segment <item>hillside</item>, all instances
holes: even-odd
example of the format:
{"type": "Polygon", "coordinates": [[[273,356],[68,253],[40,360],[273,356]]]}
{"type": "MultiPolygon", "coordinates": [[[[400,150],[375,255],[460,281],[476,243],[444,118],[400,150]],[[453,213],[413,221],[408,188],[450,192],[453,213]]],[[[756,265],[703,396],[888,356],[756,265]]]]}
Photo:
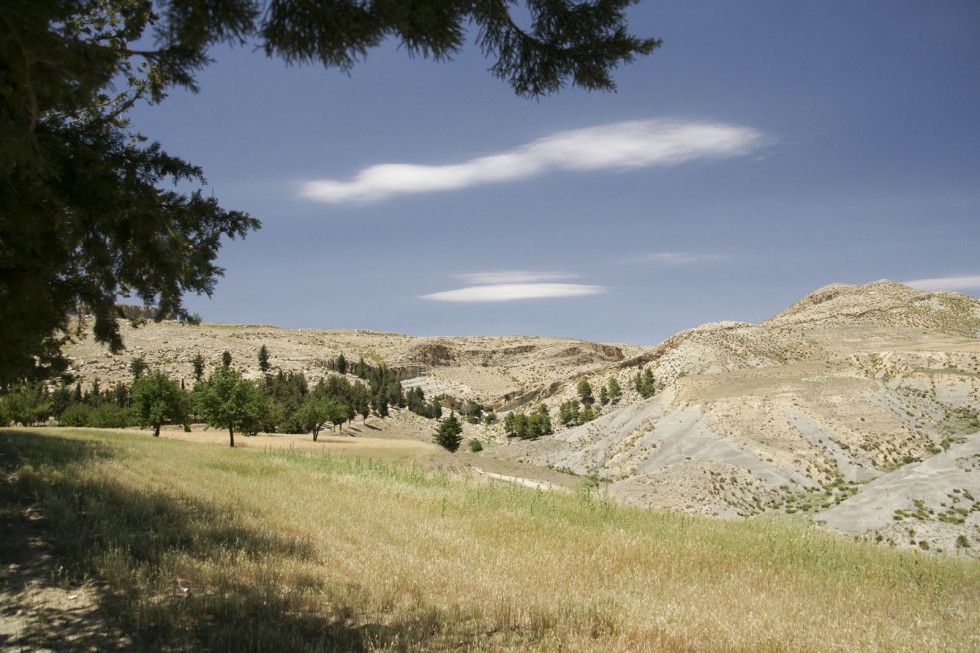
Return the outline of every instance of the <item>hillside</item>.
{"type": "Polygon", "coordinates": [[[805,515],[834,527],[898,545],[977,554],[980,544],[980,382],[980,300],[956,293],[925,293],[887,280],[861,286],[831,285],[814,292],[763,323],[714,323],[685,331],[654,347],[529,337],[460,337],[424,338],[364,331],[289,330],[268,326],[150,324],[124,333],[129,350],[115,357],[86,340],[69,350],[81,379],[109,382],[128,378],[128,361],[138,355],[174,376],[190,379],[192,358],[200,352],[213,364],[227,348],[236,364],[258,375],[256,352],[265,343],[274,368],[303,370],[311,378],[328,373],[328,362],[342,352],[346,358],[380,361],[397,370],[407,386],[418,385],[431,395],[445,394],[492,405],[499,411],[546,402],[558,427],[558,405],[574,396],[577,382],[585,377],[596,389],[615,376],[625,391],[620,402],[603,407],[597,420],[533,441],[508,441],[499,425],[477,432],[489,445],[483,457],[603,478],[612,494],[629,503],[728,518],[774,512],[805,515]],[[631,388],[630,379],[646,365],[652,370],[660,391],[646,400],[631,388]]]}
{"type": "Polygon", "coordinates": [[[707,325],[679,334],[644,354],[664,388],[652,399],[625,404],[590,423],[541,440],[497,451],[518,459],[608,479],[610,492],[632,503],[721,516],[744,516],[772,512],[809,515],[834,527],[905,546],[910,544],[948,551],[980,548],[980,465],[980,301],[953,293],[924,293],[889,281],[861,286],[833,285],[817,291],[760,325],[734,323],[707,325]]]}

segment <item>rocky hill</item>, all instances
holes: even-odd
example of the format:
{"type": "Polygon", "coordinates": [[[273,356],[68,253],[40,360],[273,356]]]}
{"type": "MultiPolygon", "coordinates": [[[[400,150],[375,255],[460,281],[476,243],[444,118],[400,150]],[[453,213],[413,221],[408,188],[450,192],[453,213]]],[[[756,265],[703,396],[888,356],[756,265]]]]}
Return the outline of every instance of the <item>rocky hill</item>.
{"type": "Polygon", "coordinates": [[[364,331],[289,330],[268,326],[150,324],[124,330],[127,352],[115,357],[86,340],[69,350],[80,378],[108,383],[128,378],[128,363],[135,355],[176,377],[191,378],[191,359],[201,352],[213,365],[227,349],[237,365],[258,376],[257,350],[266,344],[274,368],[300,370],[313,378],[329,373],[330,362],[342,353],[349,360],[381,361],[399,372],[405,384],[421,386],[427,393],[480,401],[499,410],[533,410],[544,400],[558,426],[558,405],[576,395],[576,384],[584,377],[597,389],[615,376],[625,391],[619,401],[602,407],[596,420],[534,441],[508,441],[499,425],[480,434],[490,446],[480,455],[599,478],[611,493],[630,503],[726,517],[781,513],[804,516],[840,529],[892,544],[977,555],[980,544],[980,300],[956,293],[926,293],[887,280],[861,286],[833,285],[818,290],[761,324],[715,323],[685,331],[652,348],[549,338],[519,337],[424,338],[364,331]],[[634,375],[647,366],[653,373],[659,392],[645,400],[630,385],[634,375]]]}
{"type": "Polygon", "coordinates": [[[496,454],[606,479],[610,492],[632,503],[721,516],[747,516],[773,512],[806,515],[836,528],[901,545],[950,551],[980,548],[980,454],[980,301],[960,294],[922,292],[884,280],[863,286],[834,285],[818,290],[760,325],[729,323],[706,325],[677,335],[642,355],[664,386],[655,397],[614,408],[592,422],[545,439],[496,450],[496,454]]]}

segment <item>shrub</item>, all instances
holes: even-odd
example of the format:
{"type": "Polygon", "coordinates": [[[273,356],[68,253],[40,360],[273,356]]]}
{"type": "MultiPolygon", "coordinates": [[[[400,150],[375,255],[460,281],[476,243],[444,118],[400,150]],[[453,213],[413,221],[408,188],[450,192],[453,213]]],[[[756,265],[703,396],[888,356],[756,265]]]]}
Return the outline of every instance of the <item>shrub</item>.
{"type": "Polygon", "coordinates": [[[88,426],[99,428],[125,428],[136,424],[131,412],[126,409],[113,404],[105,404],[93,410],[90,419],[88,426]]]}
{"type": "Polygon", "coordinates": [[[61,426],[72,427],[81,427],[90,426],[92,421],[92,415],[96,410],[87,404],[81,403],[71,403],[62,413],[59,420],[61,426]]]}

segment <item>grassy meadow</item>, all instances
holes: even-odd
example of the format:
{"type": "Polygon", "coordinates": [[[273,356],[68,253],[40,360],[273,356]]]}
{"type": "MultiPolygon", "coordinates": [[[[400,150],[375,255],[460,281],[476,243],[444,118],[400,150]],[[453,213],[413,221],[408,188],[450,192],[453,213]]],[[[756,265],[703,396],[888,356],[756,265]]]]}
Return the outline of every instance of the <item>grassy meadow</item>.
{"type": "MultiPolygon", "coordinates": [[[[968,560],[900,552],[848,540],[791,520],[721,521],[619,506],[585,486],[576,493],[543,492],[514,485],[455,477],[395,462],[294,450],[238,450],[129,432],[52,429],[0,429],[0,509],[9,515],[29,509],[43,516],[44,529],[72,579],[91,578],[104,584],[99,610],[140,649],[243,651],[430,651],[453,650],[620,651],[970,651],[980,650],[980,564],[968,560]]],[[[9,541],[0,546],[0,556],[17,544],[9,541]]]]}

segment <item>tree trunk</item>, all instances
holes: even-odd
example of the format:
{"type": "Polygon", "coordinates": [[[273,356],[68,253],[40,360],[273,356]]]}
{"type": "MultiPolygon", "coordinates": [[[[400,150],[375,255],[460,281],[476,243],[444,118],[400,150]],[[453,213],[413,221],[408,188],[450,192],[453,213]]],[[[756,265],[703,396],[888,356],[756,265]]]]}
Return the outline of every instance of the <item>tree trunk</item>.
{"type": "Polygon", "coordinates": [[[154,425],[154,437],[159,437],[160,433],[160,428],[162,427],[158,424],[154,425]]]}
{"type": "Polygon", "coordinates": [[[316,429],[312,431],[313,437],[313,441],[316,442],[318,437],[318,433],[319,431],[320,430],[316,429]]]}
{"type": "Polygon", "coordinates": [[[230,445],[233,449],[234,445],[234,436],[233,427],[229,427],[230,441],[230,445]]]}

